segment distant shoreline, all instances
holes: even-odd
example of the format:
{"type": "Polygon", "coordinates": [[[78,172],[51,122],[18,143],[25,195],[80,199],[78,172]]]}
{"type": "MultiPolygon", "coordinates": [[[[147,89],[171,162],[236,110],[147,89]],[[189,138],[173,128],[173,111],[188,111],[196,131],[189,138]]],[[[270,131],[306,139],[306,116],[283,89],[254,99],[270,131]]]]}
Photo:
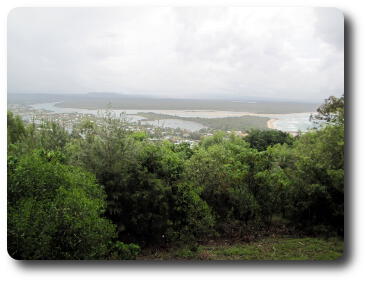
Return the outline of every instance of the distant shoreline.
{"type": "Polygon", "coordinates": [[[276,115],[277,117],[282,116],[302,114],[311,114],[315,113],[314,111],[298,112],[291,111],[286,113],[278,113],[275,111],[272,113],[264,113],[243,111],[227,110],[202,109],[166,109],[164,108],[160,109],[159,107],[150,109],[141,108],[143,109],[135,108],[125,107],[112,107],[108,108],[107,106],[102,108],[94,107],[83,106],[77,107],[73,107],[67,106],[67,102],[62,101],[60,102],[55,102],[54,106],[58,108],[84,109],[87,110],[102,110],[107,109],[111,110],[132,111],[147,113],[154,111],[156,113],[162,113],[170,115],[174,115],[181,116],[177,114],[177,112],[196,113],[204,112],[209,113],[213,113],[214,115],[218,113],[223,113],[221,114],[227,113],[222,117],[234,117],[249,116],[264,117],[269,118],[272,120],[278,120],[278,118],[271,118],[276,115]],[[63,105],[66,104],[66,106],[63,105]]]}
{"type": "MultiPolygon", "coordinates": [[[[169,100],[138,99],[116,100],[104,100],[104,101],[92,99],[79,100],[77,98],[73,101],[65,101],[56,103],[55,107],[64,108],[76,108],[92,110],[107,108],[111,110],[140,110],[140,112],[145,112],[153,110],[157,110],[184,111],[194,113],[203,111],[206,112],[237,112],[237,114],[248,115],[265,116],[270,114],[277,115],[303,113],[310,113],[315,111],[316,107],[309,104],[276,103],[263,102],[261,103],[249,103],[245,104],[241,103],[208,101],[193,101],[187,100],[183,101],[169,100]]],[[[270,116],[269,118],[274,118],[270,116]]]]}

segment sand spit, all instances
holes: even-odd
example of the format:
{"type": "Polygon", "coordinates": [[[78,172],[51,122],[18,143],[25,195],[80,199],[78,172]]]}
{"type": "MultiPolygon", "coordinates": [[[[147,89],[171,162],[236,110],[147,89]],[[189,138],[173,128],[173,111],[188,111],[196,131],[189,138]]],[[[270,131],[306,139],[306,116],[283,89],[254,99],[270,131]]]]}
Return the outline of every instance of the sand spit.
{"type": "Polygon", "coordinates": [[[267,127],[270,129],[276,129],[275,124],[275,123],[278,119],[273,118],[273,119],[268,120],[267,123],[267,127]]]}

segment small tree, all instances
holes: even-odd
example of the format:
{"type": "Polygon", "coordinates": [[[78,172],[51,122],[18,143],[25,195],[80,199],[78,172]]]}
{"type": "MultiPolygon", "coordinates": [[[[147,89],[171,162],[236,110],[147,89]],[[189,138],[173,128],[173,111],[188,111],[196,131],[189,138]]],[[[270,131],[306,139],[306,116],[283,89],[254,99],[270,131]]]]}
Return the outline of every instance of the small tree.
{"type": "Polygon", "coordinates": [[[342,96],[338,98],[334,96],[330,96],[327,100],[326,98],[325,101],[317,110],[317,114],[311,116],[311,119],[316,120],[323,121],[329,124],[344,124],[344,93],[342,96]]]}
{"type": "Polygon", "coordinates": [[[249,143],[251,147],[256,149],[260,151],[263,151],[267,149],[267,147],[272,146],[276,144],[286,144],[291,145],[294,141],[293,137],[289,134],[288,133],[277,130],[262,130],[254,129],[250,131],[249,131],[248,135],[244,139],[249,143]]]}

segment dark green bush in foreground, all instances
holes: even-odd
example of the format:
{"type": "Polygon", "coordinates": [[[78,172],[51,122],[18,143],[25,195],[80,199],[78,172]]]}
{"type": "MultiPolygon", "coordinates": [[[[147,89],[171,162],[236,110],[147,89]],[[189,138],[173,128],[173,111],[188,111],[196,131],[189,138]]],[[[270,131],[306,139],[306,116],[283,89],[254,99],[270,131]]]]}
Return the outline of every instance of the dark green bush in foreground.
{"type": "Polygon", "coordinates": [[[104,259],[108,253],[108,242],[115,237],[115,228],[111,221],[102,217],[105,207],[105,193],[100,185],[96,184],[95,179],[91,174],[79,168],[62,164],[56,159],[48,159],[40,150],[23,156],[15,161],[10,155],[7,162],[11,164],[8,169],[8,251],[11,256],[18,259],[104,259]]]}

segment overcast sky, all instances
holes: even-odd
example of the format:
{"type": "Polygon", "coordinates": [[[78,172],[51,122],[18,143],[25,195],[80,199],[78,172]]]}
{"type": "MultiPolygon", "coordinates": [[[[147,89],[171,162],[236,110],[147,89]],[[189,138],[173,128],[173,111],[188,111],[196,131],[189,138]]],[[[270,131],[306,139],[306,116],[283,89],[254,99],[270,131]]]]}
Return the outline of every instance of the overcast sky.
{"type": "Polygon", "coordinates": [[[123,8],[20,8],[13,10],[8,16],[8,92],[49,93],[114,92],[132,94],[156,95],[175,98],[239,98],[248,96],[309,101],[319,101],[331,95],[341,95],[344,91],[344,25],[342,13],[336,9],[324,8],[217,8],[180,8],[158,7],[152,8],[128,7],[123,8]]]}

